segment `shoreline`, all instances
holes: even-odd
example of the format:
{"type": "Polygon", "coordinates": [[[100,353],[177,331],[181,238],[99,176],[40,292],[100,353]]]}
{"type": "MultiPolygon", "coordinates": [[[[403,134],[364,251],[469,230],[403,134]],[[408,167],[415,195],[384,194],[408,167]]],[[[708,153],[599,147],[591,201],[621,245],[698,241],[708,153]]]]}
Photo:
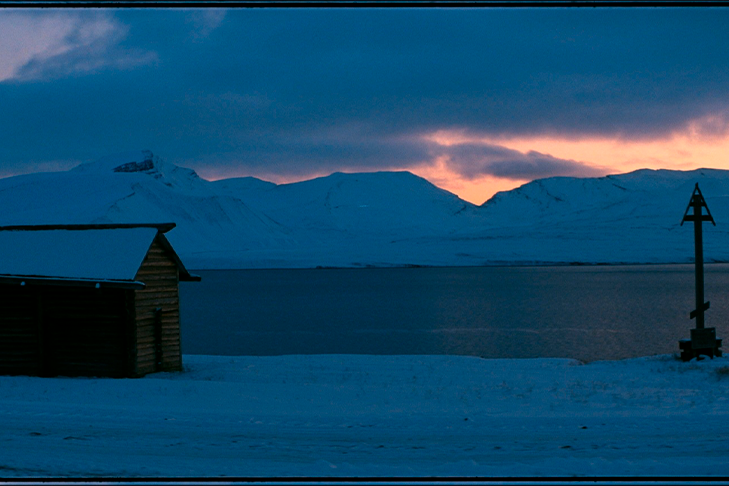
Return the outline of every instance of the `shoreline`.
{"type": "MultiPolygon", "coordinates": [[[[497,263],[485,265],[442,265],[408,264],[376,265],[330,266],[319,265],[310,267],[259,267],[237,268],[190,268],[190,272],[207,271],[241,271],[264,270],[370,270],[423,268],[428,269],[504,268],[547,268],[552,267],[556,268],[575,267],[638,267],[661,266],[694,266],[694,261],[685,262],[527,262],[497,263]]],[[[704,266],[722,265],[729,264],[729,260],[704,261],[704,266]]]]}

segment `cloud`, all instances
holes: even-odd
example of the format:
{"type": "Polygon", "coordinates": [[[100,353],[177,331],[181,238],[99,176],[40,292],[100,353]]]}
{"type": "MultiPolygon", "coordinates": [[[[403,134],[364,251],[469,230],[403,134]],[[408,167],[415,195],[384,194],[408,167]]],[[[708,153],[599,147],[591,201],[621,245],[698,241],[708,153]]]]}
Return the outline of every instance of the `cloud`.
{"type": "Polygon", "coordinates": [[[451,172],[466,180],[474,180],[487,176],[510,180],[520,181],[557,176],[586,177],[599,177],[611,172],[607,168],[597,167],[578,161],[559,158],[535,151],[523,152],[494,144],[480,143],[462,143],[445,146],[422,138],[373,135],[360,126],[342,126],[335,130],[297,134],[285,133],[273,135],[240,138],[229,146],[227,155],[219,153],[207,160],[189,160],[202,170],[222,174],[226,165],[230,171],[244,166],[249,175],[285,174],[292,177],[303,177],[311,174],[338,171],[411,170],[442,165],[451,172]],[[246,153],[246,158],[238,157],[238,153],[246,153]]]}
{"type": "Polygon", "coordinates": [[[491,135],[566,134],[580,136],[605,136],[632,139],[661,138],[683,128],[689,120],[703,118],[729,108],[729,52],[722,47],[729,42],[729,10],[705,9],[640,9],[629,13],[618,10],[468,10],[407,9],[389,12],[378,11],[232,12],[227,19],[237,25],[239,50],[227,52],[229,78],[217,81],[264,91],[283,104],[299,108],[312,122],[359,117],[386,133],[460,128],[491,135]]]}
{"type": "Polygon", "coordinates": [[[64,77],[72,74],[93,72],[103,68],[125,69],[155,61],[156,55],[152,52],[141,49],[124,49],[118,46],[127,34],[127,28],[113,17],[101,12],[96,14],[69,12],[3,12],[0,18],[0,81],[14,80],[21,81],[64,77]]]}
{"type": "Polygon", "coordinates": [[[697,119],[691,120],[687,123],[689,133],[695,137],[702,138],[711,138],[722,137],[729,133],[729,110],[714,112],[697,119]]]}
{"type": "Polygon", "coordinates": [[[206,38],[221,25],[227,14],[227,10],[219,8],[205,8],[201,9],[194,9],[189,11],[189,21],[193,26],[193,38],[198,41],[206,38]]]}
{"type": "Polygon", "coordinates": [[[0,11],[0,85],[1,161],[87,159],[144,146],[169,159],[201,169],[220,165],[239,174],[277,171],[283,174],[321,173],[332,170],[376,170],[424,166],[440,157],[461,175],[475,179],[488,174],[511,180],[558,175],[596,175],[588,151],[578,155],[537,144],[508,145],[522,152],[481,144],[434,148],[418,137],[441,130],[466,133],[468,140],[499,141],[526,139],[663,141],[680,132],[719,137],[729,129],[729,29],[729,9],[491,9],[94,9],[0,11]]]}
{"type": "Polygon", "coordinates": [[[474,143],[452,145],[445,147],[439,146],[434,153],[445,157],[444,162],[453,171],[468,179],[475,179],[486,175],[513,180],[529,180],[557,176],[586,177],[593,177],[605,175],[608,171],[602,168],[592,166],[572,160],[561,159],[534,151],[530,151],[526,153],[495,145],[474,143]]]}
{"type": "Polygon", "coordinates": [[[363,171],[404,169],[432,162],[428,145],[412,141],[362,137],[331,136],[330,134],[312,134],[303,138],[271,135],[262,138],[256,137],[240,139],[230,143],[212,157],[200,156],[193,161],[203,174],[207,170],[219,173],[228,170],[232,172],[244,170],[250,175],[275,174],[284,174],[295,177],[303,177],[313,174],[328,173],[336,171],[363,171]]]}

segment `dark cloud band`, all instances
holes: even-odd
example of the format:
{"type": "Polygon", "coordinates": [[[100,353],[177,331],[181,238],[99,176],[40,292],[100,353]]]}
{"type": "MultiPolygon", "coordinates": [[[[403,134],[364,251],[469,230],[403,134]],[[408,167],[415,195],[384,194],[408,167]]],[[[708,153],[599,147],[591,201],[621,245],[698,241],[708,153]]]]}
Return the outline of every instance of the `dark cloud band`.
{"type": "Polygon", "coordinates": [[[446,156],[446,163],[450,169],[469,179],[474,179],[486,175],[515,180],[530,180],[541,178],[557,176],[594,177],[603,175],[607,172],[601,168],[597,168],[576,161],[556,158],[550,155],[532,151],[525,153],[499,146],[487,144],[460,144],[439,149],[436,152],[446,156]]]}
{"type": "MultiPolygon", "coordinates": [[[[305,176],[312,173],[312,167],[325,172],[338,170],[355,171],[398,169],[411,169],[427,165],[435,166],[438,162],[444,161],[448,169],[462,177],[471,180],[486,176],[522,181],[555,176],[591,177],[606,175],[607,170],[576,161],[558,158],[534,151],[524,153],[498,145],[474,143],[444,146],[429,142],[411,139],[382,141],[377,139],[329,139],[325,141],[319,137],[316,143],[288,143],[284,140],[277,144],[254,144],[245,150],[254,154],[253,159],[244,162],[252,173],[267,174],[278,172],[298,176],[305,176]]],[[[210,169],[226,164],[219,156],[209,161],[210,169]]],[[[233,170],[241,161],[232,157],[228,163],[233,170]]]]}
{"type": "Polygon", "coordinates": [[[193,17],[199,13],[174,9],[118,9],[97,13],[80,10],[72,15],[79,23],[65,41],[71,49],[32,59],[18,70],[18,79],[0,83],[0,133],[4,134],[0,157],[7,164],[24,161],[92,160],[106,154],[147,147],[170,160],[193,166],[230,166],[237,173],[268,170],[294,175],[337,170],[373,170],[414,167],[444,156],[450,168],[468,178],[489,175],[517,180],[556,175],[596,175],[601,171],[581,162],[483,145],[462,145],[439,149],[418,140],[417,135],[455,129],[484,135],[601,137],[631,139],[659,139],[688,128],[705,135],[727,134],[729,106],[729,9],[473,9],[240,9],[207,18],[193,17]],[[105,19],[108,31],[86,28],[105,19]]]}

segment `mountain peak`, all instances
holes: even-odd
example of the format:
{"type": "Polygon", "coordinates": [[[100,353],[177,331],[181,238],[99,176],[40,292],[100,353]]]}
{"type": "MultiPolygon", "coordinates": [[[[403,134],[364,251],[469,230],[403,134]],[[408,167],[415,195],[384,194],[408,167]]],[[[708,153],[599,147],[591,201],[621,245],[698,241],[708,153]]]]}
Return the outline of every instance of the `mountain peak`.
{"type": "Polygon", "coordinates": [[[72,170],[87,172],[122,172],[126,173],[135,172],[141,172],[149,174],[162,172],[160,170],[164,164],[159,157],[155,155],[149,150],[138,150],[125,152],[107,156],[93,162],[81,164],[72,170]]]}
{"type": "Polygon", "coordinates": [[[194,170],[178,166],[167,162],[148,150],[137,150],[106,156],[93,162],[82,164],[70,170],[88,174],[144,174],[168,186],[185,187],[191,189],[197,189],[201,180],[194,170]]]}
{"type": "Polygon", "coordinates": [[[156,168],[154,162],[154,156],[151,151],[144,151],[143,153],[144,157],[142,161],[134,161],[128,162],[113,168],[113,172],[148,172],[153,170],[156,168]]]}

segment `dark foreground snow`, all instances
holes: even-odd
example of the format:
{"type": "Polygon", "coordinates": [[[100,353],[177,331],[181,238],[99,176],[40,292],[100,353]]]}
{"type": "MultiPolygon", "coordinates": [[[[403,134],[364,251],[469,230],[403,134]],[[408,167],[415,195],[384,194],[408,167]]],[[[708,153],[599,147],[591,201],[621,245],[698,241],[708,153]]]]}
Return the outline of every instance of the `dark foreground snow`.
{"type": "Polygon", "coordinates": [[[380,476],[711,475],[729,476],[729,360],[723,358],[683,363],[668,355],[619,361],[584,364],[564,359],[494,360],[456,356],[382,356],[336,355],[266,357],[219,357],[186,355],[184,372],[155,374],[141,379],[117,379],[0,377],[0,476],[380,476]]]}

